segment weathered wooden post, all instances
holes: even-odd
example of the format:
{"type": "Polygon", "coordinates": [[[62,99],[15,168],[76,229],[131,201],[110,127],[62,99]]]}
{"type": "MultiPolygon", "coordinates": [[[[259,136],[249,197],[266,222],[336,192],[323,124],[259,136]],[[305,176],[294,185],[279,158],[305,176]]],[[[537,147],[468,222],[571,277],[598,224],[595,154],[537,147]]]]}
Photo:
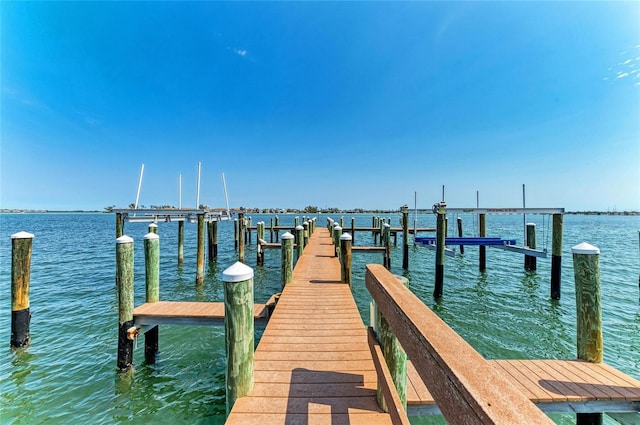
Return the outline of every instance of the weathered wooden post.
{"type": "Polygon", "coordinates": [[[124,235],[116,239],[116,270],[118,285],[118,312],[119,316],[117,366],[120,371],[124,371],[128,370],[132,367],[133,359],[133,341],[136,335],[132,330],[133,326],[134,292],[134,269],[133,252],[134,246],[132,237],[124,235]]]}
{"type": "MultiPolygon", "coordinates": [[[[479,248],[479,271],[483,273],[486,269],[486,246],[482,245],[479,248]]],[[[479,234],[478,232],[479,237],[486,237],[486,214],[480,213],[478,218],[479,230],[479,234]]]]}
{"type": "Polygon", "coordinates": [[[213,250],[213,228],[211,220],[210,222],[206,222],[207,242],[207,254],[208,262],[210,263],[214,261],[213,250]]]}
{"type": "MultiPolygon", "coordinates": [[[[578,359],[600,364],[603,359],[603,348],[601,302],[599,259],[600,250],[596,247],[584,242],[572,248],[574,267],[577,319],[577,351],[578,359]]],[[[602,413],[577,413],[577,425],[593,425],[602,423],[602,413]]]]}
{"type": "Polygon", "coordinates": [[[196,265],[196,284],[204,284],[204,258],[205,224],[205,218],[204,213],[199,213],[197,216],[197,258],[196,265]]]}
{"type": "Polygon", "coordinates": [[[244,213],[239,213],[238,218],[238,261],[245,263],[244,262],[244,246],[245,242],[244,241],[245,233],[244,226],[245,222],[244,213]]]}
{"type": "MultiPolygon", "coordinates": [[[[145,266],[145,275],[146,303],[159,302],[159,265],[160,261],[159,250],[159,237],[156,233],[149,232],[144,238],[145,266]]],[[[155,363],[156,355],[158,351],[158,326],[155,326],[144,333],[145,347],[145,360],[147,364],[151,364],[155,363]]]]}
{"type": "Polygon", "coordinates": [[[123,235],[124,233],[124,225],[123,214],[121,213],[116,213],[116,239],[123,235]]]}
{"type": "Polygon", "coordinates": [[[252,225],[252,217],[248,216],[247,218],[246,216],[246,226],[244,227],[246,232],[246,237],[245,242],[246,244],[250,244],[252,239],[251,227],[252,225]]]}
{"type": "Polygon", "coordinates": [[[344,228],[344,216],[341,216],[340,219],[340,227],[344,228]]]}
{"type": "Polygon", "coordinates": [[[148,232],[151,233],[158,234],[158,225],[155,223],[150,223],[148,227],[148,232]]]}
{"type": "Polygon", "coordinates": [[[348,284],[351,288],[352,278],[352,239],[351,235],[347,233],[343,233],[340,237],[340,251],[341,255],[340,259],[341,267],[341,281],[348,284]]]}
{"type": "Polygon", "coordinates": [[[563,214],[553,214],[552,237],[551,277],[551,298],[558,300],[561,296],[561,275],[562,253],[563,214]]]}
{"type": "Polygon", "coordinates": [[[234,220],[234,248],[237,252],[238,251],[239,241],[239,219],[237,218],[235,219],[234,220]]]}
{"type": "MultiPolygon", "coordinates": [[[[457,221],[458,237],[463,237],[463,232],[462,219],[461,217],[457,217],[457,221]]],[[[462,245],[459,245],[460,254],[464,254],[464,245],[460,244],[462,245]]]]}
{"type": "Polygon", "coordinates": [[[264,263],[264,251],[261,244],[264,239],[265,233],[264,226],[264,222],[261,221],[256,224],[256,231],[257,235],[256,240],[257,264],[262,266],[264,263]]]}
{"type": "Polygon", "coordinates": [[[406,205],[402,207],[402,216],[403,238],[403,259],[402,266],[406,271],[409,267],[409,215],[408,208],[406,205]]]}
{"type": "Polygon", "coordinates": [[[384,237],[383,239],[385,248],[384,257],[384,265],[389,271],[391,268],[391,236],[390,231],[391,227],[389,223],[385,223],[383,227],[384,237]]]}
{"type": "MultiPolygon", "coordinates": [[[[375,323],[376,335],[381,347],[385,361],[387,365],[401,402],[406,410],[407,404],[407,385],[406,381],[407,373],[407,356],[399,341],[395,336],[387,321],[377,308],[374,308],[375,316],[375,323]]],[[[384,411],[388,411],[382,392],[380,384],[378,383],[377,395],[379,404],[384,411]]],[[[409,283],[408,279],[402,276],[394,275],[398,281],[398,283],[408,287],[409,283]]]]}
{"type": "Polygon", "coordinates": [[[356,243],[355,242],[355,232],[356,234],[355,227],[355,217],[352,217],[351,220],[351,228],[352,244],[356,243]]]}
{"type": "Polygon", "coordinates": [[[336,222],[333,228],[333,234],[334,254],[335,257],[339,257],[340,253],[340,236],[342,233],[342,229],[337,222],[336,222]]]}
{"type": "Polygon", "coordinates": [[[445,221],[446,215],[445,209],[446,205],[444,202],[438,204],[437,216],[436,237],[435,275],[435,285],[433,295],[436,299],[442,297],[443,290],[444,268],[446,233],[445,221]]]}
{"type": "Polygon", "coordinates": [[[281,275],[282,287],[292,282],[293,265],[294,261],[293,253],[294,243],[294,235],[286,231],[282,236],[281,254],[282,258],[281,267],[281,275]]]}
{"type": "Polygon", "coordinates": [[[273,243],[274,236],[273,232],[274,230],[273,217],[271,217],[270,220],[270,242],[273,243]]]}
{"type": "Polygon", "coordinates": [[[178,224],[178,266],[182,266],[184,262],[184,221],[179,221],[178,224]]]}
{"type": "Polygon", "coordinates": [[[11,315],[11,333],[10,342],[11,348],[19,348],[29,345],[30,341],[30,319],[31,319],[29,294],[30,288],[30,276],[33,234],[23,231],[11,235],[12,245],[11,291],[11,300],[12,304],[11,315]]]}
{"type": "Polygon", "coordinates": [[[304,227],[300,225],[297,225],[295,229],[296,231],[296,237],[297,255],[298,260],[303,255],[304,247],[304,227]]]}
{"type": "Polygon", "coordinates": [[[254,381],[254,298],[253,279],[254,273],[251,268],[240,262],[237,262],[223,272],[224,292],[224,302],[225,344],[227,364],[226,373],[226,405],[228,414],[238,398],[246,396],[252,390],[254,381]]]}
{"type": "MultiPolygon", "coordinates": [[[[536,227],[535,223],[526,223],[526,246],[531,249],[536,249],[536,227]]],[[[524,266],[525,270],[530,271],[535,271],[537,268],[537,260],[535,256],[525,255],[524,262],[524,266]]]]}
{"type": "Polygon", "coordinates": [[[307,246],[309,242],[310,234],[310,226],[308,221],[304,221],[303,224],[304,234],[303,232],[304,238],[303,236],[304,245],[307,246]]]}
{"type": "Polygon", "coordinates": [[[279,218],[276,214],[275,219],[275,227],[276,225],[275,234],[275,239],[277,243],[279,240],[279,228],[278,230],[279,224],[279,218]]]}
{"type": "Polygon", "coordinates": [[[218,255],[218,222],[219,221],[215,220],[211,222],[213,229],[213,260],[217,259],[218,255]]]}
{"type": "Polygon", "coordinates": [[[300,217],[296,216],[294,218],[294,227],[298,228],[297,227],[299,224],[299,218],[300,217]]]}
{"type": "Polygon", "coordinates": [[[384,235],[384,233],[385,219],[383,218],[379,220],[379,229],[378,229],[380,237],[380,246],[384,246],[385,243],[383,239],[384,235]]]}

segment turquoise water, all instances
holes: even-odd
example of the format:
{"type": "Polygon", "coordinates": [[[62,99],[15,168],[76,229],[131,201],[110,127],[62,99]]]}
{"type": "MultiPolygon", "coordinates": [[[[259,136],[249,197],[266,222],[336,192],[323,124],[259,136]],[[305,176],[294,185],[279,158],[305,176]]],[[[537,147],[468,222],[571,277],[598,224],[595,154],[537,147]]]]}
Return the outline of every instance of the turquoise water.
{"type": "MultiPolygon", "coordinates": [[[[111,214],[1,214],[0,225],[0,341],[7,345],[0,355],[0,423],[5,424],[56,424],[175,423],[214,424],[224,423],[224,336],[222,327],[160,327],[160,357],[155,365],[145,365],[142,339],[135,353],[135,373],[125,375],[116,373],[117,315],[114,287],[115,265],[115,217],[111,214]],[[34,233],[31,284],[31,347],[16,351],[10,350],[10,234],[23,230],[34,233]]],[[[550,259],[538,259],[538,272],[524,272],[522,255],[487,248],[487,273],[477,272],[477,248],[468,246],[464,256],[446,257],[444,296],[438,303],[432,298],[434,251],[410,246],[410,271],[403,272],[401,238],[393,251],[392,272],[409,277],[411,288],[422,300],[487,358],[575,358],[575,305],[571,248],[584,240],[600,248],[605,354],[605,361],[640,380],[640,310],[638,280],[640,270],[638,246],[639,217],[567,215],[564,220],[562,300],[549,300],[550,259]]],[[[222,222],[219,227],[219,259],[207,268],[204,286],[195,286],[196,225],[185,224],[185,266],[177,267],[177,223],[158,223],[161,240],[161,300],[221,301],[223,296],[220,277],[223,270],[235,262],[232,222],[222,222]]],[[[249,246],[246,253],[247,264],[254,268],[256,302],[265,302],[280,286],[280,252],[267,249],[264,267],[255,267],[255,247],[249,246]]],[[[142,238],[147,231],[146,223],[126,223],[125,233],[135,239],[136,306],[144,301],[144,258],[142,238]]],[[[368,321],[369,296],[364,286],[364,264],[382,262],[381,254],[354,254],[354,292],[364,320],[368,321]]],[[[513,237],[522,243],[522,216],[487,216],[487,233],[491,236],[513,237]]],[[[538,224],[538,246],[551,250],[550,226],[540,215],[526,218],[538,224]]],[[[419,215],[419,226],[435,226],[434,215],[419,215]]],[[[371,245],[371,234],[357,232],[357,245],[371,245]]],[[[465,235],[473,235],[474,218],[464,215],[465,235]]],[[[356,226],[371,226],[371,215],[356,215],[356,226]]],[[[575,423],[571,415],[552,415],[557,424],[575,423]]],[[[412,423],[443,423],[442,418],[412,418],[412,423]]],[[[280,215],[282,225],[293,224],[293,215],[280,215]]],[[[254,224],[261,219],[269,223],[270,216],[252,215],[254,224]]],[[[399,215],[387,215],[397,227],[399,215]]],[[[346,227],[350,226],[351,215],[345,215],[346,227]]]]}

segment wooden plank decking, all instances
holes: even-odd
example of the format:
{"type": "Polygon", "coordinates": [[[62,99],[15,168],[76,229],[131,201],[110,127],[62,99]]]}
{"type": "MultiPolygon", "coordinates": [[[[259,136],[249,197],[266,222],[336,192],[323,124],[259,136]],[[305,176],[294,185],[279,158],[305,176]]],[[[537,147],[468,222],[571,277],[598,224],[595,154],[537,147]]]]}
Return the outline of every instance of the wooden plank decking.
{"type": "Polygon", "coordinates": [[[327,229],[318,227],[294,270],[292,283],[286,286],[268,323],[255,353],[254,389],[248,396],[237,400],[227,420],[228,424],[266,423],[287,425],[320,423],[343,424],[391,424],[391,417],[379,409],[376,399],[377,376],[367,340],[367,333],[348,285],[340,282],[339,260],[333,256],[333,247],[327,229]]]}
{"type": "MultiPolygon", "coordinates": [[[[575,360],[489,360],[498,373],[503,373],[521,391],[525,394],[545,412],[640,412],[640,381],[629,376],[604,363],[598,364],[575,360]]],[[[439,410],[425,385],[410,361],[407,368],[407,400],[409,416],[439,414],[439,410]]]]}
{"type": "MultiPolygon", "coordinates": [[[[160,301],[152,303],[145,303],[135,308],[133,313],[135,325],[218,325],[224,325],[224,303],[220,302],[185,302],[160,301]]],[[[268,317],[268,304],[254,304],[254,320],[266,320],[268,317]]]]}

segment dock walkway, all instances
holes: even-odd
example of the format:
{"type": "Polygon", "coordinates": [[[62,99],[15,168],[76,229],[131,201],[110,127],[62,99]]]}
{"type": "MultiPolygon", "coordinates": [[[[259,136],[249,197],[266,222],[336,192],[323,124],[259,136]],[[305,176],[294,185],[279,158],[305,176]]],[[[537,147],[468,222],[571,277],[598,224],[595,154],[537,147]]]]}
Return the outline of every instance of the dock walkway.
{"type": "Polygon", "coordinates": [[[293,282],[285,287],[255,352],[254,375],[254,388],[248,396],[237,400],[230,413],[226,424],[268,423],[293,425],[317,423],[350,424],[392,424],[390,416],[379,409],[376,399],[377,374],[367,340],[367,333],[348,285],[340,282],[340,266],[327,230],[319,227],[313,234],[293,272],[293,282]]]}

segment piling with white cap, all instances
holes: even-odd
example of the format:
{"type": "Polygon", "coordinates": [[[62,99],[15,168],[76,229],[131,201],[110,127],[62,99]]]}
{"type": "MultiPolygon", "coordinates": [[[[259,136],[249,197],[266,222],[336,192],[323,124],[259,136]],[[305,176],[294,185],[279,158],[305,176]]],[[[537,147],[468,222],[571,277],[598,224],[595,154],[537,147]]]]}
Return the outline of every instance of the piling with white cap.
{"type": "Polygon", "coordinates": [[[304,249],[304,227],[301,225],[297,225],[295,228],[296,232],[296,236],[295,240],[297,248],[297,258],[299,259],[303,255],[304,249]]]}
{"type": "Polygon", "coordinates": [[[334,246],[334,255],[335,257],[339,257],[340,247],[340,237],[342,233],[342,229],[336,221],[334,224],[332,234],[334,246]]]}
{"type": "MultiPolygon", "coordinates": [[[[144,236],[145,268],[145,281],[146,303],[158,302],[160,300],[159,293],[159,270],[160,266],[159,251],[159,238],[158,234],[150,232],[144,236]]],[[[145,360],[147,364],[151,364],[155,363],[155,359],[158,351],[158,327],[155,326],[145,332],[144,336],[145,346],[145,360]]]]}
{"type": "Polygon", "coordinates": [[[126,234],[116,239],[116,273],[118,285],[118,338],[117,366],[120,371],[125,371],[131,369],[133,361],[133,340],[128,330],[133,327],[134,291],[134,246],[133,239],[126,234]]]}
{"type": "Polygon", "coordinates": [[[254,295],[253,280],[254,270],[241,262],[237,262],[223,272],[224,292],[224,299],[225,345],[227,365],[226,370],[226,400],[227,414],[230,412],[236,400],[249,394],[253,387],[254,379],[254,295]]]}
{"type": "Polygon", "coordinates": [[[157,234],[158,232],[158,225],[155,223],[150,223],[148,227],[148,231],[149,233],[153,233],[157,234]]]}
{"type": "Polygon", "coordinates": [[[12,310],[11,315],[11,333],[10,344],[12,348],[20,348],[28,345],[30,341],[30,319],[31,319],[29,294],[30,286],[30,272],[32,249],[33,234],[23,231],[11,235],[12,243],[11,293],[12,310]]]}
{"type": "Polygon", "coordinates": [[[293,253],[294,237],[291,233],[287,232],[282,235],[282,247],[281,245],[282,256],[281,273],[282,287],[292,282],[293,262],[293,253]]]}
{"type": "Polygon", "coordinates": [[[352,278],[352,236],[347,233],[343,233],[340,238],[340,249],[341,257],[340,255],[341,271],[341,281],[348,284],[351,288],[352,278]]]}

